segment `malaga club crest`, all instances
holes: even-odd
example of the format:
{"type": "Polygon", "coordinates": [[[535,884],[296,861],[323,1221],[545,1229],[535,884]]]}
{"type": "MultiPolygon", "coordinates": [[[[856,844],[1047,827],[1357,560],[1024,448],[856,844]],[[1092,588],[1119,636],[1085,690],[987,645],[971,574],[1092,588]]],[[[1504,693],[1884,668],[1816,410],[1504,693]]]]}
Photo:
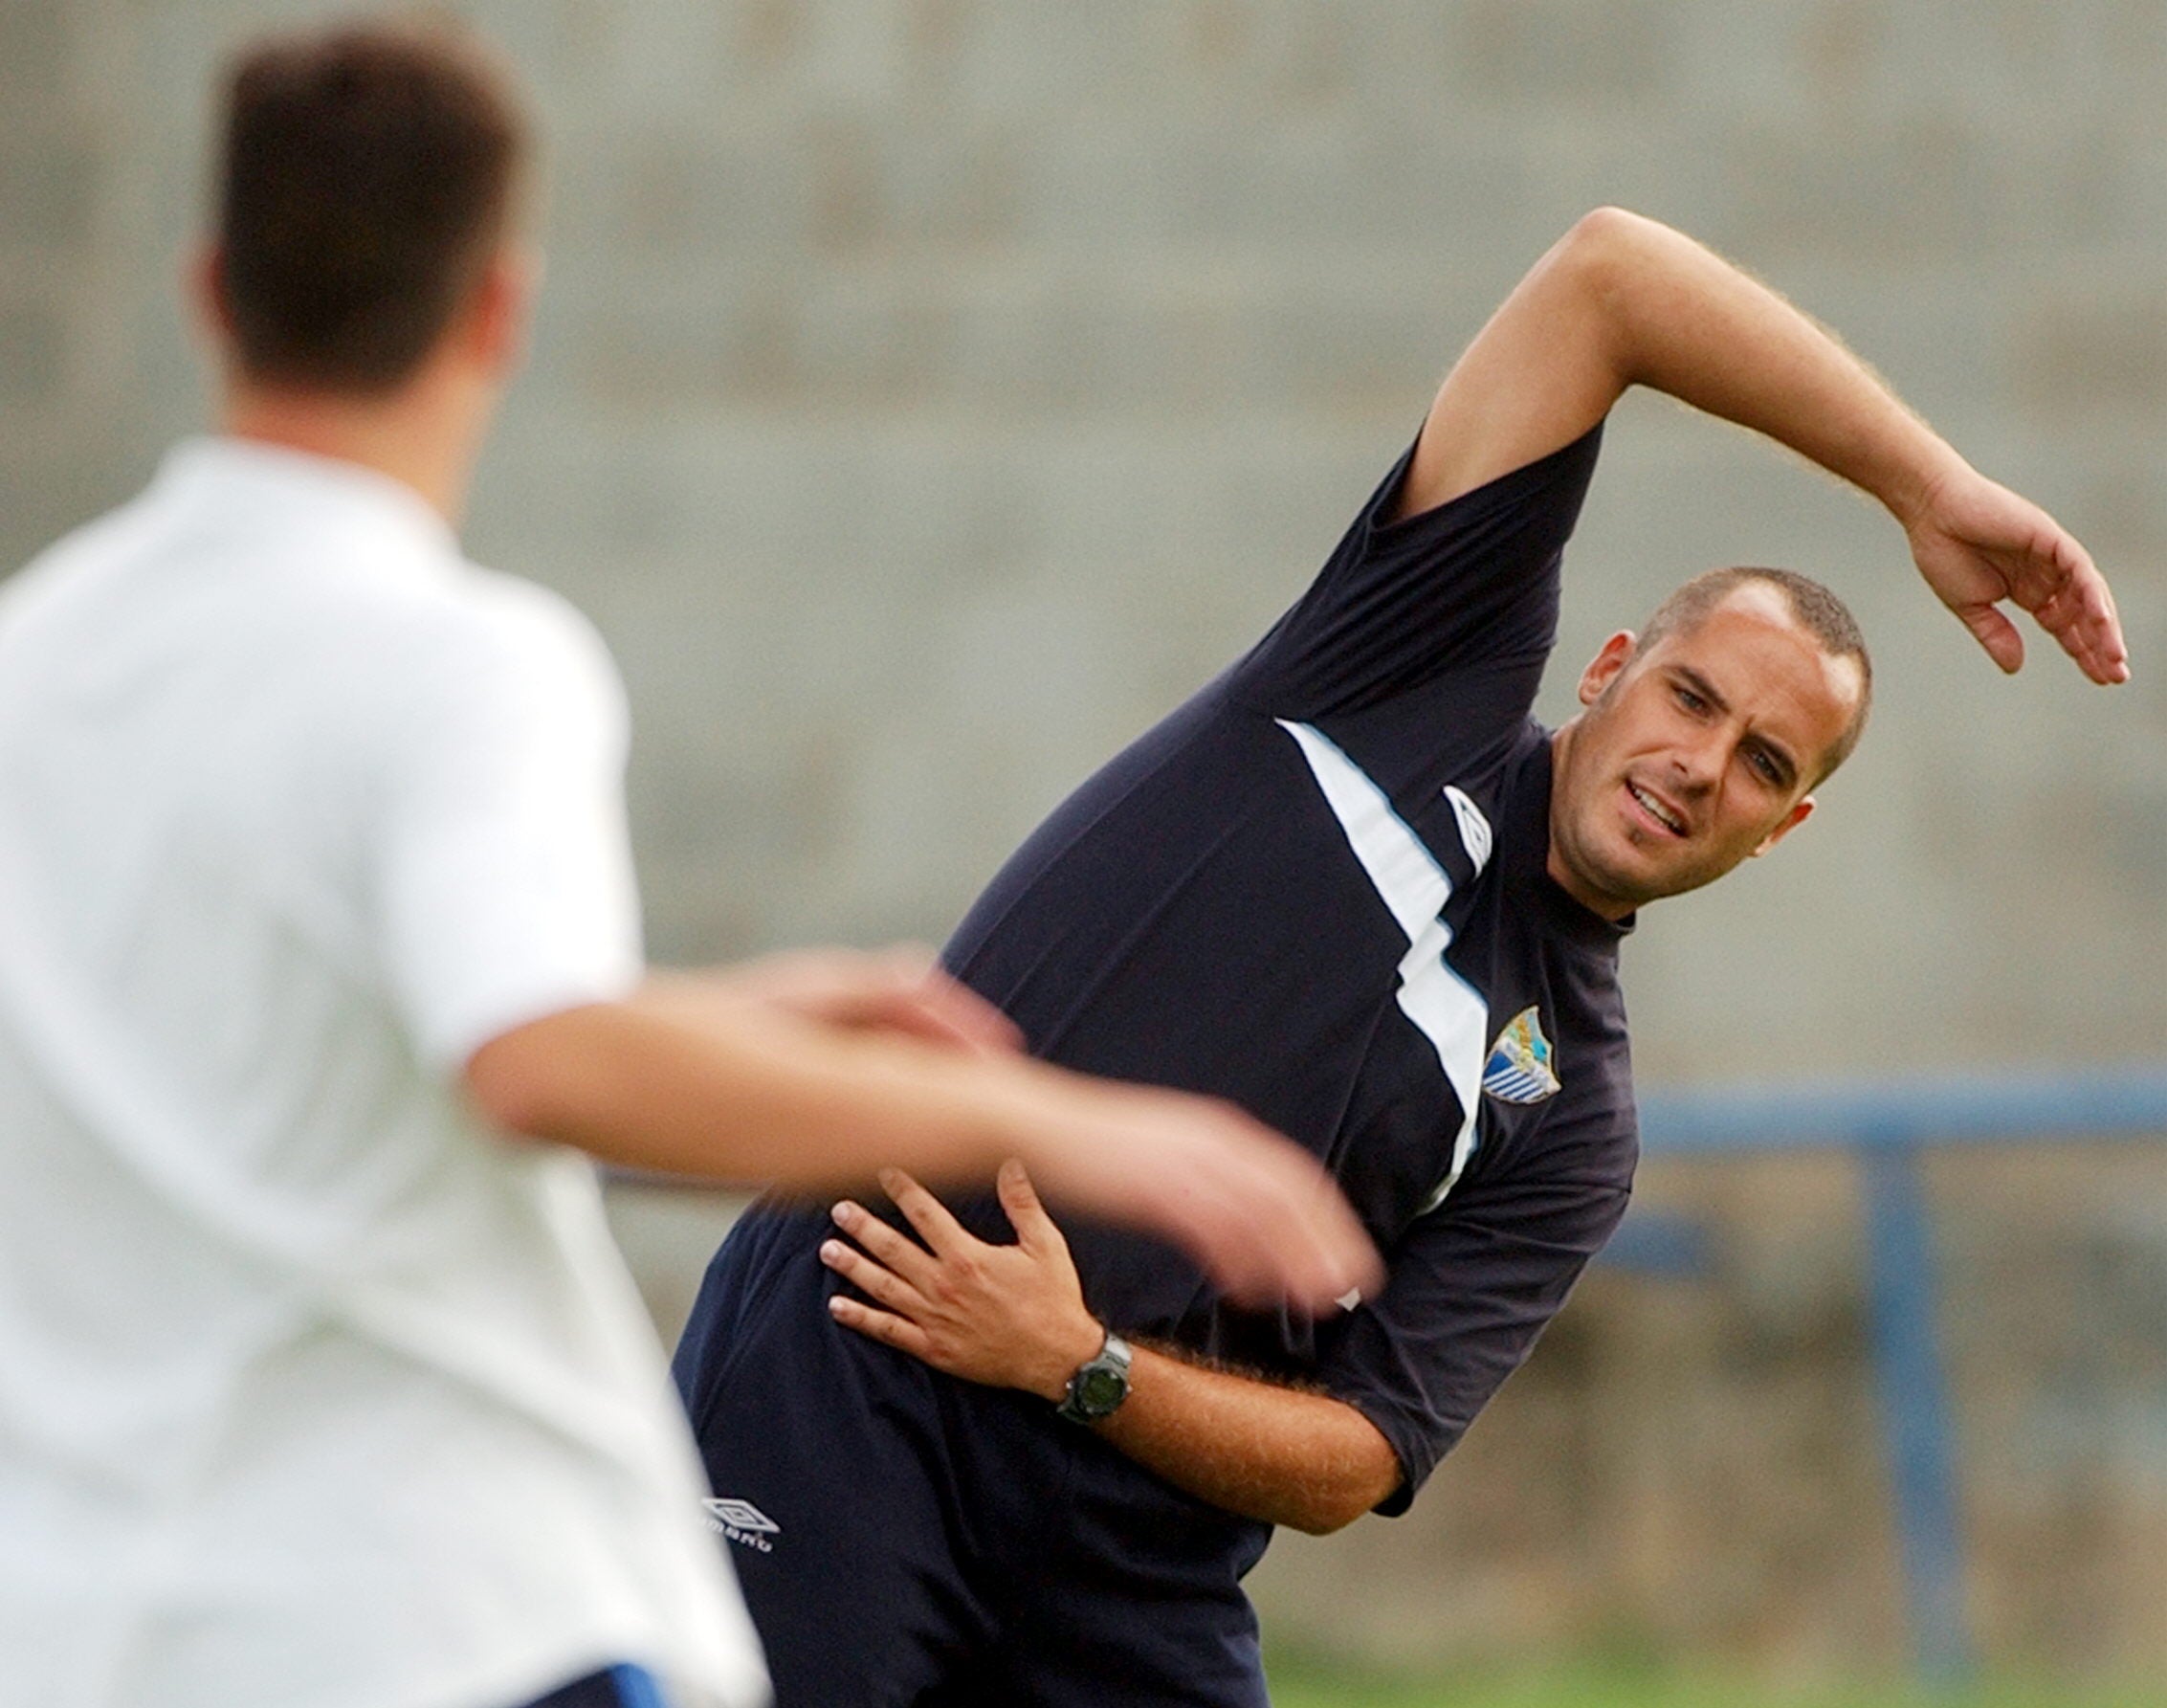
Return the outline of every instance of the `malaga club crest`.
{"type": "Polygon", "coordinates": [[[1541,1031],[1537,1007],[1531,1006],[1510,1021],[1493,1045],[1483,1075],[1484,1091],[1502,1101],[1516,1104],[1531,1104],[1544,1100],[1559,1092],[1561,1084],[1555,1071],[1555,1048],[1541,1031]]]}

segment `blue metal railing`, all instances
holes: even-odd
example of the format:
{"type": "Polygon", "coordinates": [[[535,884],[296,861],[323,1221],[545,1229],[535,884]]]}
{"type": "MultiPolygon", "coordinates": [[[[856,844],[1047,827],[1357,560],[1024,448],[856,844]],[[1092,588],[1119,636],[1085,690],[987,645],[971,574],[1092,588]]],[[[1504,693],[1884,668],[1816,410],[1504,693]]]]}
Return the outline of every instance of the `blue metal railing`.
{"type": "Polygon", "coordinates": [[[1958,1684],[1975,1670],[1975,1652],[1964,1608],[1957,1474],[1937,1324],[1932,1224],[1919,1154],[1932,1146],[2167,1137],[2167,1068],[2148,1067],[1949,1076],[1843,1085],[1770,1085],[1650,1092],[1640,1098],[1644,1154],[1650,1157],[1731,1158],[1806,1149],[1846,1149],[1859,1157],[1867,1220],[1871,1326],[1885,1442],[1916,1666],[1931,1683],[1958,1684]]]}

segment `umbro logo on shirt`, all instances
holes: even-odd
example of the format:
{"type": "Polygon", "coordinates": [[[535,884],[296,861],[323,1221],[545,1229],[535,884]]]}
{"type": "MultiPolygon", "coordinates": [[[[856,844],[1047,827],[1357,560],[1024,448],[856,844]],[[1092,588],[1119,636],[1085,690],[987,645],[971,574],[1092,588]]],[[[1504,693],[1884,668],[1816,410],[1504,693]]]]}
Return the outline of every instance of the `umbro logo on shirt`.
{"type": "Polygon", "coordinates": [[[781,1533],[781,1526],[749,1501],[734,1497],[704,1498],[702,1505],[708,1515],[709,1527],[728,1540],[764,1553],[772,1551],[772,1543],[767,1538],[781,1533]]]}
{"type": "Polygon", "coordinates": [[[1555,1048],[1541,1031],[1537,1007],[1531,1006],[1513,1018],[1493,1046],[1482,1079],[1485,1092],[1507,1103],[1531,1104],[1547,1099],[1561,1088],[1555,1068],[1555,1048]]]}

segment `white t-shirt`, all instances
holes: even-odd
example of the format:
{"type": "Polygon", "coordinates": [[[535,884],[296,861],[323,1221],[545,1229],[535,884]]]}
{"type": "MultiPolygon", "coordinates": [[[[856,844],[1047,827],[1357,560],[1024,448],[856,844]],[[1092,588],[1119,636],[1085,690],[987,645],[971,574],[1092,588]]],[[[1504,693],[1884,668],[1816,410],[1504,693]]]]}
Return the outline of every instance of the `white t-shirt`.
{"type": "Polygon", "coordinates": [[[599,637],[554,595],[466,565],[442,521],[409,488],[352,465],[230,439],[183,445],[142,498],[58,543],[0,591],[0,1708],[506,1708],[605,1663],[644,1663],[693,1701],[763,1699],[757,1645],[697,1502],[704,1489],[656,1344],[607,1233],[591,1166],[579,1154],[494,1136],[460,1101],[457,1070],[475,1046],[530,1018],[629,991],[642,968],[622,802],[623,695],[599,637]]]}

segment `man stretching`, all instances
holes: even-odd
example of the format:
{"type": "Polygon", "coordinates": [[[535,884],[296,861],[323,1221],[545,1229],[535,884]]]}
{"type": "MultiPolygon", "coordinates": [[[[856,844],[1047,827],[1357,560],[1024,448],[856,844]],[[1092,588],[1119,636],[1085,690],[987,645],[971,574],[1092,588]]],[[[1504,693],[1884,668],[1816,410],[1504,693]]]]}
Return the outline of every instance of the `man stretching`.
{"type": "Polygon", "coordinates": [[[1387,1282],[1323,1320],[1234,1307],[1184,1258],[1146,1237],[1079,1221],[1064,1242],[1019,1167],[1004,1171],[1000,1202],[949,1210],[902,1175],[886,1184],[907,1224],[846,1202],[827,1216],[764,1209],[742,1221],[715,1260],[675,1367],[719,1495],[740,1504],[735,1558],[785,1708],[883,1703],[1253,1704],[1265,1701],[1253,1614],[1238,1586],[1278,1522],[1327,1532],[1372,1509],[1398,1513],[1529,1348],[1625,1210],[1637,1143],[1617,952],[1641,904],[1706,883],[1796,830],[1867,719],[1870,666],[1849,612],[1819,584],[1780,570],[1723,569],[1687,583],[1635,633],[1613,633],[1579,678],[1580,715],[1553,733],[1529,717],[1558,618],[1559,566],[1613,403],[1640,384],[1773,436],[1878,499],[1904,527],[1920,573],[2005,671],[2023,648],[2001,603],[2026,609],[2097,682],[2128,675],[2109,589],[2080,546],[2041,510],[1977,474],[1826,333],[1702,247],[1651,221],[1606,209],[1588,215],[1532,270],[1449,372],[1421,431],[1305,594],[1249,654],[1077,790],[1000,873],[948,946],[952,969],[1018,1022],[1032,1052],[1073,1067],[1221,1095],[1307,1143],[1333,1172],[1387,1258],[1387,1282]]]}

